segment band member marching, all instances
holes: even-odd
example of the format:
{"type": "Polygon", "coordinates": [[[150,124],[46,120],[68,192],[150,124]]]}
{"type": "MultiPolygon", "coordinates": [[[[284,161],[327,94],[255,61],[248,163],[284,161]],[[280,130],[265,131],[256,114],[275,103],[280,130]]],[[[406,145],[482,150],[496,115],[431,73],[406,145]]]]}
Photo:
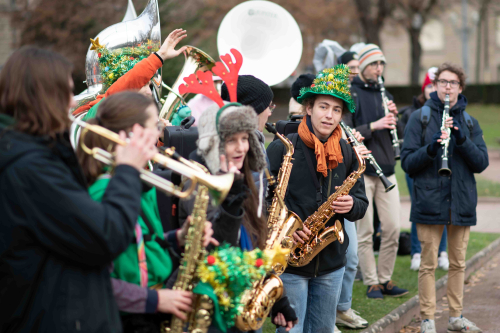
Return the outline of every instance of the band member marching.
{"type": "Polygon", "coordinates": [[[396,131],[396,119],[397,109],[390,94],[386,93],[388,101],[383,101],[382,86],[379,82],[385,67],[386,60],[378,45],[368,44],[359,53],[359,74],[353,79],[351,89],[353,98],[356,102],[356,112],[350,117],[343,118],[347,125],[358,130],[365,139],[363,142],[372,153],[383,173],[392,184],[396,184],[395,188],[387,192],[384,184],[380,181],[375,169],[368,165],[365,175],[366,194],[370,203],[366,214],[363,219],[356,222],[358,239],[358,255],[364,283],[367,287],[367,298],[381,299],[385,296],[398,297],[407,294],[407,290],[395,286],[391,279],[396,259],[398,247],[400,230],[400,205],[399,192],[395,175],[395,156],[394,137],[391,133],[396,131]],[[373,202],[375,202],[381,223],[381,241],[378,264],[378,268],[373,251],[373,219],[374,215],[373,202]]]}
{"type": "Polygon", "coordinates": [[[436,91],[430,94],[430,98],[421,109],[412,114],[406,127],[404,145],[401,157],[403,168],[414,180],[410,221],[416,223],[418,236],[422,249],[419,277],[419,297],[422,321],[421,333],[436,333],[434,319],[436,307],[435,282],[435,269],[437,265],[439,244],[445,225],[448,234],[449,266],[447,296],[449,304],[449,313],[448,332],[482,332],[475,324],[462,316],[465,263],[470,227],[476,225],[477,190],[474,174],[484,171],[489,163],[487,150],[479,122],[465,112],[468,100],[461,94],[465,87],[465,74],[461,67],[447,63],[439,67],[433,82],[436,91]]]}
{"type": "MultiPolygon", "coordinates": [[[[341,129],[339,125],[343,112],[354,112],[354,105],[347,87],[348,77],[348,70],[343,64],[334,68],[325,70],[319,74],[311,86],[303,89],[298,99],[302,104],[306,115],[299,126],[298,134],[289,135],[295,148],[293,167],[290,175],[285,202],[287,208],[295,213],[304,221],[324,204],[336,190],[336,186],[341,186],[347,176],[359,168],[353,150],[341,137],[341,129]],[[350,160],[350,165],[346,165],[346,160],[350,160]]],[[[335,310],[338,302],[344,271],[345,253],[350,240],[346,236],[342,243],[335,241],[328,245],[304,267],[288,267],[281,276],[291,303],[300,321],[290,332],[333,332],[335,325],[335,310]]],[[[368,201],[364,192],[364,182],[360,177],[347,195],[339,197],[330,205],[336,214],[326,225],[332,227],[337,219],[342,226],[345,218],[353,221],[362,218],[367,209],[368,201]]],[[[285,148],[281,141],[277,140],[270,144],[267,151],[270,161],[270,171],[276,177],[281,166],[285,148]]],[[[296,243],[303,243],[314,236],[305,226],[301,231],[294,232],[293,238],[296,243]]],[[[278,332],[284,331],[281,327],[278,332]]]]}

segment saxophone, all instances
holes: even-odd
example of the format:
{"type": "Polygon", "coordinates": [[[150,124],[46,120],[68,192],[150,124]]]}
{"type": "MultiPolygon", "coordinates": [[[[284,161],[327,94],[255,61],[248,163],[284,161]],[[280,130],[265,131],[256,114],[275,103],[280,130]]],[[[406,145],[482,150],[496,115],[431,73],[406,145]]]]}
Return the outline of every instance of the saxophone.
{"type": "MultiPolygon", "coordinates": [[[[185,250],[176,282],[173,288],[175,290],[192,291],[196,284],[195,272],[198,265],[204,260],[205,254],[205,249],[203,245],[203,232],[206,219],[206,213],[209,201],[208,188],[203,185],[199,185],[197,194],[195,198],[194,206],[188,231],[186,238],[186,243],[185,250]]],[[[183,321],[177,317],[173,316],[169,328],[167,322],[163,322],[161,326],[162,333],[180,333],[184,332],[184,327],[188,324],[188,332],[202,333],[207,332],[211,322],[211,318],[213,311],[213,303],[209,297],[205,295],[195,295],[195,299],[193,303],[193,311],[189,313],[187,321],[183,321]]]]}
{"type": "Polygon", "coordinates": [[[359,165],[358,169],[350,174],[345,180],[341,186],[337,187],[335,192],[329,197],[327,201],[320,206],[317,211],[307,218],[303,223],[311,232],[311,236],[304,244],[297,242],[291,250],[288,263],[295,267],[301,267],[310,263],[312,259],[331,243],[336,240],[343,244],[344,236],[342,226],[338,219],[333,226],[325,228],[326,224],[335,214],[331,207],[332,203],[340,197],[349,194],[349,192],[366,169],[366,165],[363,157],[354,149],[355,154],[359,165]]]}
{"type": "MultiPolygon", "coordinates": [[[[289,249],[293,246],[292,235],[297,229],[302,227],[301,221],[293,212],[289,212],[284,202],[286,192],[291,171],[294,151],[293,145],[289,139],[278,133],[272,125],[267,122],[266,129],[277,136],[283,143],[287,151],[285,155],[277,177],[277,185],[275,189],[272,204],[269,209],[268,222],[268,236],[266,242],[265,249],[274,249],[276,246],[289,249]]],[[[258,330],[263,324],[265,319],[271,310],[275,302],[281,298],[283,294],[283,285],[281,280],[278,276],[284,272],[286,266],[277,263],[272,266],[275,273],[265,276],[243,295],[242,300],[244,307],[242,313],[235,319],[235,325],[240,331],[258,330]]]]}

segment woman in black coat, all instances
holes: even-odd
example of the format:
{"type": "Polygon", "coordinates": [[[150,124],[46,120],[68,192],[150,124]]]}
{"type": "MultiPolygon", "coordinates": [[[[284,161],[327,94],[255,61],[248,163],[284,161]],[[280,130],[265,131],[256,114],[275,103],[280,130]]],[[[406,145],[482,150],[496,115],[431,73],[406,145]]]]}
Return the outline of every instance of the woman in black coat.
{"type": "MultiPolygon", "coordinates": [[[[68,138],[69,121],[68,110],[75,105],[71,75],[72,66],[65,58],[56,53],[32,47],[22,47],[9,58],[0,75],[0,230],[0,297],[3,306],[0,321],[0,332],[121,332],[120,319],[110,283],[109,263],[130,245],[140,208],[141,185],[138,170],[154,155],[155,131],[135,125],[130,143],[125,147],[117,147],[115,172],[101,204],[93,201],[88,194],[86,181],[68,138]]],[[[125,133],[120,134],[125,140],[125,133]]]]}

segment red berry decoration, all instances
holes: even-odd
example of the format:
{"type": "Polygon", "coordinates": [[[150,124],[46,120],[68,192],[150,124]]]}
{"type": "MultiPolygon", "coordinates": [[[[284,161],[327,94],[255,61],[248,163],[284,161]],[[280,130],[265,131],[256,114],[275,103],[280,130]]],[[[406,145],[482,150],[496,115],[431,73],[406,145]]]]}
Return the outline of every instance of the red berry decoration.
{"type": "Polygon", "coordinates": [[[152,49],[152,46],[148,46],[147,49],[152,49]]]}
{"type": "Polygon", "coordinates": [[[102,54],[100,53],[98,53],[98,57],[100,58],[102,54]]]}
{"type": "Polygon", "coordinates": [[[213,265],[215,263],[216,259],[214,256],[210,255],[208,256],[207,257],[207,261],[208,265],[213,265]]]}
{"type": "Polygon", "coordinates": [[[314,85],[316,84],[313,84],[312,83],[311,88],[316,86],[314,85]]]}
{"type": "Polygon", "coordinates": [[[263,260],[260,258],[256,260],[255,265],[255,266],[259,268],[260,267],[263,265],[263,260]]]}
{"type": "Polygon", "coordinates": [[[130,57],[130,60],[134,60],[134,57],[130,57]]]}

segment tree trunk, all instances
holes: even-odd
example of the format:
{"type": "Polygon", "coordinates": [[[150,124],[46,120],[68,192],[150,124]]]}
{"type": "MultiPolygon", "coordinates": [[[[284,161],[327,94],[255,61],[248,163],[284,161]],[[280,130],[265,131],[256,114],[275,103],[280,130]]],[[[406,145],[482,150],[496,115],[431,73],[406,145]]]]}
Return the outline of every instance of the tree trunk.
{"type": "Polygon", "coordinates": [[[360,22],[362,27],[363,33],[366,43],[372,43],[378,45],[380,48],[380,39],[379,34],[384,18],[385,17],[378,17],[375,19],[370,18],[371,4],[371,0],[355,0],[356,6],[358,11],[359,17],[360,22]]]}
{"type": "Polygon", "coordinates": [[[419,85],[419,79],[422,50],[419,40],[419,37],[421,33],[421,28],[414,28],[410,27],[408,31],[410,36],[411,51],[411,56],[410,79],[410,85],[419,85]]]}

